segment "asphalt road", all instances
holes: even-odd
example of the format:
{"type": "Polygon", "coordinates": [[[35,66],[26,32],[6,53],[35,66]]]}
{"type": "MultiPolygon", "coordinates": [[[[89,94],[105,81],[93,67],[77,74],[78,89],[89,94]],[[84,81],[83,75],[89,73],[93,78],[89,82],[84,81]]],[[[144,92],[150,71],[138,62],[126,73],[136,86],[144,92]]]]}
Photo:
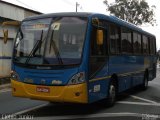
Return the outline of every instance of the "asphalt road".
{"type": "Polygon", "coordinates": [[[21,111],[23,111],[27,109],[35,107],[41,105],[45,104],[48,102],[40,101],[33,100],[22,98],[12,97],[11,92],[11,90],[9,89],[7,89],[0,92],[0,115],[8,114],[12,114],[17,113],[21,111]]]}
{"type": "Polygon", "coordinates": [[[46,120],[51,120],[58,119],[56,120],[65,119],[69,120],[72,119],[79,119],[88,120],[93,119],[106,120],[160,120],[160,69],[157,69],[157,77],[153,81],[149,82],[149,86],[147,90],[143,91],[139,89],[129,91],[122,94],[118,97],[118,100],[114,106],[109,108],[104,107],[100,102],[88,105],[66,104],[52,104],[47,102],[41,101],[32,100],[24,98],[20,98],[12,97],[9,89],[0,92],[0,119],[4,119],[11,118],[15,119],[28,117],[29,119],[46,120]],[[12,115],[13,116],[8,116],[8,115],[12,115]]]}

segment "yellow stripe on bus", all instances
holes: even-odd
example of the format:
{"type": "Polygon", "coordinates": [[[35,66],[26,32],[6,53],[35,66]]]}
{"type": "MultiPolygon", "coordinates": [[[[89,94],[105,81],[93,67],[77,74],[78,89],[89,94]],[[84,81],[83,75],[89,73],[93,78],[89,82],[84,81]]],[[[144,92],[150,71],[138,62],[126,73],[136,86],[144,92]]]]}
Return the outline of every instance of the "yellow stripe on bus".
{"type": "MultiPolygon", "coordinates": [[[[140,71],[129,72],[121,74],[118,74],[118,76],[128,76],[133,74],[137,74],[145,71],[143,70],[138,70],[140,71]]],[[[111,78],[111,76],[107,76],[105,77],[97,78],[89,80],[89,82],[93,82],[102,80],[106,79],[111,78]]]]}

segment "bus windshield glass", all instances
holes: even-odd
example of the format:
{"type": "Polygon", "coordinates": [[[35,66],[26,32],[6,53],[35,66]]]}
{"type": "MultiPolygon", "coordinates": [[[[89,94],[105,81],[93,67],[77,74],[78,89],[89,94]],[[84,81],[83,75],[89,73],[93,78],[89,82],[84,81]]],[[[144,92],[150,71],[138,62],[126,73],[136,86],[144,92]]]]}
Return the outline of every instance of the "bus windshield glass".
{"type": "Polygon", "coordinates": [[[82,55],[83,45],[84,42],[87,23],[87,19],[86,18],[74,17],[58,17],[54,18],[41,19],[26,21],[22,22],[22,24],[16,38],[14,46],[14,53],[13,58],[14,62],[23,64],[38,65],[48,65],[67,65],[80,64],[82,55]]]}

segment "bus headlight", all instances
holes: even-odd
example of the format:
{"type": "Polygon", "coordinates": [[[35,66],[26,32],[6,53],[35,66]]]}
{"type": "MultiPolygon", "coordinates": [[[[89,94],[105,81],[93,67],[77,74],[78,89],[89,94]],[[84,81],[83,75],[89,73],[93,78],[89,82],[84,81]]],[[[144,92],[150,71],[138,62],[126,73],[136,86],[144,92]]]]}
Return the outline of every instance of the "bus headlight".
{"type": "Polygon", "coordinates": [[[14,80],[19,81],[20,80],[18,75],[15,71],[11,71],[11,79],[14,80]]]}
{"type": "Polygon", "coordinates": [[[74,75],[73,76],[69,81],[68,85],[69,83],[69,85],[73,84],[77,84],[82,83],[85,81],[85,73],[83,72],[79,72],[81,73],[78,73],[74,75]]]}

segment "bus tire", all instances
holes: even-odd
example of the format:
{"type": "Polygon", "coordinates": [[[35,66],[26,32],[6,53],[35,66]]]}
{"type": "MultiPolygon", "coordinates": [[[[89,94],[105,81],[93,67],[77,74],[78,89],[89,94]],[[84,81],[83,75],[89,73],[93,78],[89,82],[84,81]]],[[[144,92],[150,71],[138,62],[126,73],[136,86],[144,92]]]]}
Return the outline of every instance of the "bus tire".
{"type": "Polygon", "coordinates": [[[148,87],[148,83],[149,79],[148,76],[148,72],[145,72],[144,76],[143,83],[141,87],[142,87],[142,90],[146,90],[148,87]]]}
{"type": "Polygon", "coordinates": [[[108,103],[106,103],[108,107],[110,107],[114,105],[116,100],[116,92],[117,94],[116,89],[116,85],[114,81],[111,81],[109,85],[108,93],[107,102],[108,103]]]}

